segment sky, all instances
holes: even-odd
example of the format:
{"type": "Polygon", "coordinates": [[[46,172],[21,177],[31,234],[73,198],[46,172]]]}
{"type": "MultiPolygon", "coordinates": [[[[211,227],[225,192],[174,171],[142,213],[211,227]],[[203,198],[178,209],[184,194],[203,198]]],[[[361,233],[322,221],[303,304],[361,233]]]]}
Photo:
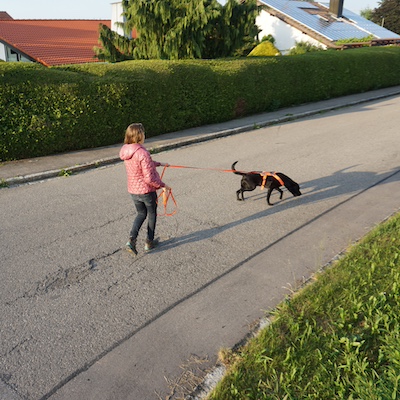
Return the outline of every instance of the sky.
{"type": "MultiPolygon", "coordinates": [[[[116,0],[59,0],[0,0],[0,11],[6,11],[9,15],[15,19],[104,19],[111,20],[111,3],[118,1],[116,0]]],[[[378,7],[379,0],[345,0],[343,7],[357,13],[366,8],[374,8],[378,7]]],[[[321,0],[321,2],[328,2],[328,0],[321,0]]]]}

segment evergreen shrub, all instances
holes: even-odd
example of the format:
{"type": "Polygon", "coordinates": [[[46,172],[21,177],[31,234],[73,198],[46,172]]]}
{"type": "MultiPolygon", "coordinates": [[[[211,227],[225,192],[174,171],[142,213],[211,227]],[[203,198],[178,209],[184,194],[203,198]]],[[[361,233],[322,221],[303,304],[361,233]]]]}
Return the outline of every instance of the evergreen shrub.
{"type": "Polygon", "coordinates": [[[311,43],[305,42],[296,42],[295,46],[290,49],[287,55],[299,55],[304,54],[310,52],[320,51],[324,51],[323,47],[312,45],[311,43]]]}
{"type": "Polygon", "coordinates": [[[148,137],[203,125],[221,122],[253,114],[271,111],[276,109],[400,84],[400,47],[374,47],[340,51],[327,51],[304,54],[300,57],[249,57],[237,59],[166,61],[128,61],[115,64],[92,64],[47,68],[36,64],[20,63],[0,63],[0,160],[4,161],[40,156],[81,149],[122,143],[126,127],[133,122],[143,122],[148,137]]]}
{"type": "Polygon", "coordinates": [[[282,54],[280,52],[271,41],[267,40],[265,40],[256,46],[248,55],[248,57],[252,57],[256,56],[260,57],[267,56],[278,56],[282,54]]]}

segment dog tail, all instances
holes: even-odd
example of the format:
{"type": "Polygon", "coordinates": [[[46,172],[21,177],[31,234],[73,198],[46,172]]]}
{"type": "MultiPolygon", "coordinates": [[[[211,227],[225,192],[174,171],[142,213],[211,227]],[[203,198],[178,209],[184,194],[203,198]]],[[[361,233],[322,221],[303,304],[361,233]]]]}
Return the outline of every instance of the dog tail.
{"type": "Polygon", "coordinates": [[[235,164],[236,165],[238,161],[237,161],[233,163],[231,167],[232,170],[234,174],[241,175],[245,175],[247,174],[236,170],[235,168],[235,164]]]}

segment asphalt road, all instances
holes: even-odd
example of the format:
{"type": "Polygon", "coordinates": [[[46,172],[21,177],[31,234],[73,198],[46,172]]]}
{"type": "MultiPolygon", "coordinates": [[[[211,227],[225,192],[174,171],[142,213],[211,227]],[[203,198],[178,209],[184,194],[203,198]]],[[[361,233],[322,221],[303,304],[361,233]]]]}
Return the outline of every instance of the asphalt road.
{"type": "Polygon", "coordinates": [[[324,113],[311,117],[161,153],[154,157],[157,161],[205,168],[228,169],[235,160],[239,170],[263,170],[284,172],[300,184],[303,196],[294,199],[286,190],[282,202],[275,193],[271,198],[275,206],[266,205],[265,192],[258,190],[247,194],[246,202],[235,201],[240,176],[211,170],[167,169],[164,181],[173,188],[179,211],[174,217],[159,217],[157,233],[164,245],[150,254],[143,253],[144,237],[139,238],[139,256],[135,258],[123,250],[133,218],[133,206],[126,190],[124,165],[119,164],[78,174],[0,191],[0,300],[1,314],[0,359],[1,393],[6,400],[116,399],[143,400],[175,398],[196,379],[190,374],[214,365],[219,347],[232,347],[251,332],[258,320],[335,256],[400,207],[400,96],[324,113]]]}

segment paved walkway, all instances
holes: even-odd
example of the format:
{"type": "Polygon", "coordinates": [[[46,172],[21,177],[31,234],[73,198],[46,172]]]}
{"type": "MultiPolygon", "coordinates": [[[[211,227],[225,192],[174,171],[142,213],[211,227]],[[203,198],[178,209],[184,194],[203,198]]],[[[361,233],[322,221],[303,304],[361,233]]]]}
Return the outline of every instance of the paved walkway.
{"type": "MultiPolygon", "coordinates": [[[[252,130],[257,127],[263,127],[296,119],[343,107],[388,97],[400,94],[400,86],[396,86],[363,93],[282,109],[274,112],[264,113],[217,124],[204,126],[166,134],[153,138],[146,138],[146,147],[150,150],[162,151],[216,138],[252,130]]],[[[120,161],[118,155],[122,143],[116,145],[66,153],[17,161],[7,162],[0,165],[0,182],[5,182],[8,186],[41,180],[58,176],[65,171],[76,172],[120,161]]]]}

